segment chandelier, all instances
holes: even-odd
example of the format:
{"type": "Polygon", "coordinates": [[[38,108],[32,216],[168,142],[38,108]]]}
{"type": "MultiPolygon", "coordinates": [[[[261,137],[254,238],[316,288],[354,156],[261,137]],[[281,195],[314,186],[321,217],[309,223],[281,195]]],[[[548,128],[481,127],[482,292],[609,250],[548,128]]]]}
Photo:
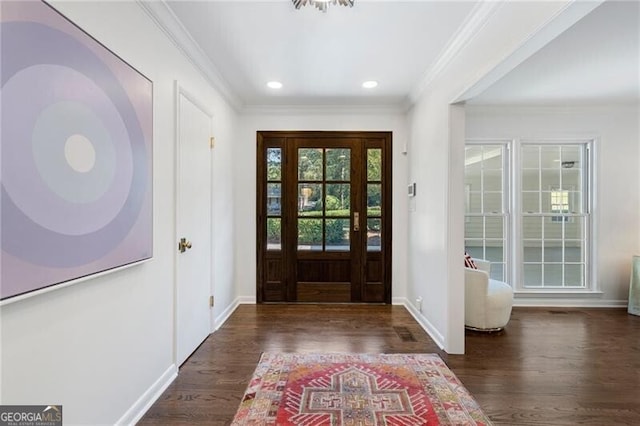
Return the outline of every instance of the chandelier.
{"type": "Polygon", "coordinates": [[[323,12],[326,12],[329,4],[346,6],[353,7],[353,5],[355,0],[292,0],[294,5],[296,9],[300,9],[303,6],[309,5],[314,6],[323,12]]]}

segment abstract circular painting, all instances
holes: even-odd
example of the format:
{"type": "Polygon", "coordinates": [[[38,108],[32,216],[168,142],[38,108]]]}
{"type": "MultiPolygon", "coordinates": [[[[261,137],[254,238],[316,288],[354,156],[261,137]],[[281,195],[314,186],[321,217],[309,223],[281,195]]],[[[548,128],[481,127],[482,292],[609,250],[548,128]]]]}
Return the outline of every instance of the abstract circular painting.
{"type": "Polygon", "coordinates": [[[1,59],[1,235],[2,251],[0,293],[2,300],[143,260],[152,257],[152,82],[44,2],[3,2],[0,21],[1,59]]]}

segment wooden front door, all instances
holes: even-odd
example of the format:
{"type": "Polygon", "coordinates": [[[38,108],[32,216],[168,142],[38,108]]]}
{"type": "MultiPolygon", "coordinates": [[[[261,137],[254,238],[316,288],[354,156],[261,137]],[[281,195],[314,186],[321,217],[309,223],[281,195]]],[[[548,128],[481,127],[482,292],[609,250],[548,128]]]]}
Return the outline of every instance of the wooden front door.
{"type": "Polygon", "coordinates": [[[257,302],[274,302],[391,303],[391,132],[258,132],[257,185],[257,302]]]}

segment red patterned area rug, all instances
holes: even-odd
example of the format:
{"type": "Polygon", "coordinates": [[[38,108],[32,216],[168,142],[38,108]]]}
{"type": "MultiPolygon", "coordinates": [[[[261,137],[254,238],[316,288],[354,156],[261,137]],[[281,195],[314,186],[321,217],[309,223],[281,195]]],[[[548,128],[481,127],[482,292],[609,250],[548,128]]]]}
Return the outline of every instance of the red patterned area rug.
{"type": "Polygon", "coordinates": [[[431,425],[472,425],[476,426],[491,425],[490,421],[458,379],[437,354],[316,354],[264,353],[249,384],[232,425],[239,426],[243,425],[356,426],[399,425],[408,426],[431,425]]]}

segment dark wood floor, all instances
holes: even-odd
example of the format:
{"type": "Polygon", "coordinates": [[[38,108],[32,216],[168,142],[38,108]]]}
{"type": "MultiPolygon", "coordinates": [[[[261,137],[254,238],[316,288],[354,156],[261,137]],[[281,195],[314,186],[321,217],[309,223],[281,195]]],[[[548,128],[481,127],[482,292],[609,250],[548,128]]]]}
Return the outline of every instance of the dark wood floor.
{"type": "Polygon", "coordinates": [[[439,350],[406,310],[401,306],[305,305],[241,305],[219,331],[210,336],[182,367],[178,377],[138,424],[229,425],[262,351],[305,352],[438,353],[474,396],[496,425],[640,425],[640,317],[631,316],[621,309],[551,309],[515,308],[510,322],[504,332],[494,334],[466,333],[466,355],[449,355],[439,350]]]}

